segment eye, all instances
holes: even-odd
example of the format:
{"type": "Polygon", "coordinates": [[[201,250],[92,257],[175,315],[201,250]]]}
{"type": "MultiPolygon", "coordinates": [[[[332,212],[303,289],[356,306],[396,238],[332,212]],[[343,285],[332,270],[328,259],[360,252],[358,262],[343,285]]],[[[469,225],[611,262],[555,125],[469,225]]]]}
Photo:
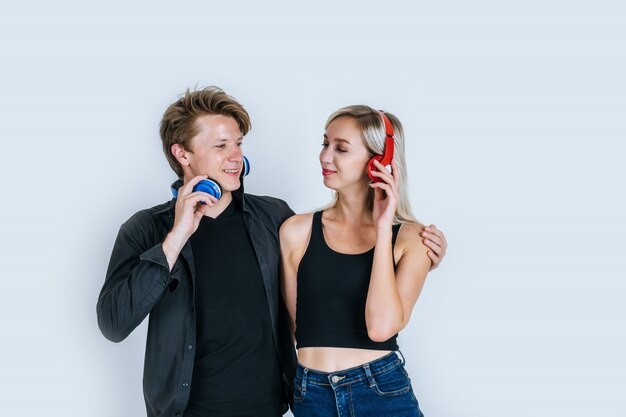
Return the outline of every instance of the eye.
{"type": "Polygon", "coordinates": [[[328,146],[328,143],[324,142],[323,144],[322,142],[322,147],[325,148],[329,147],[328,146]]]}
{"type": "Polygon", "coordinates": [[[343,148],[339,147],[337,149],[338,152],[343,153],[347,152],[347,150],[343,148]]]}
{"type": "Polygon", "coordinates": [[[222,149],[225,148],[226,145],[224,144],[219,144],[221,145],[217,145],[214,147],[222,149]]]}

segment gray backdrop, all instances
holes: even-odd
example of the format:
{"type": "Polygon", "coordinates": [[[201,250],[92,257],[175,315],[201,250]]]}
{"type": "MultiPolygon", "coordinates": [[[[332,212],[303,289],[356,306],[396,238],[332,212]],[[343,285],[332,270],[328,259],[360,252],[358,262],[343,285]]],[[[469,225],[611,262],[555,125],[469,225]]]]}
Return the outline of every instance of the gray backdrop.
{"type": "Polygon", "coordinates": [[[361,102],[396,113],[405,125],[412,205],[419,219],[445,229],[451,247],[443,266],[431,274],[400,342],[418,399],[427,416],[454,417],[583,416],[624,417],[626,313],[624,153],[626,96],[626,6],[618,0],[407,1],[223,2],[26,1],[3,1],[0,7],[0,108],[3,192],[1,214],[0,364],[1,368],[0,411],[1,415],[120,417],[145,415],[141,387],[145,323],[120,345],[106,341],[97,329],[95,305],[118,226],[135,211],[169,199],[168,185],[174,178],[161,152],[157,127],[164,109],[187,87],[218,84],[248,107],[254,126],[243,147],[253,165],[246,190],[285,198],[297,212],[310,211],[328,202],[331,193],[323,187],[317,158],[326,117],[338,107],[361,102]]]}

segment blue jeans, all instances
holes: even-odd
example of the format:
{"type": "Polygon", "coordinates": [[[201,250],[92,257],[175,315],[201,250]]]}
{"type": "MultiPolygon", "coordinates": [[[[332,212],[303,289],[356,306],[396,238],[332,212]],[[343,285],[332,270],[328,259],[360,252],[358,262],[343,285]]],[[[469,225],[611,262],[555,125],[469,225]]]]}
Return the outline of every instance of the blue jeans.
{"type": "Polygon", "coordinates": [[[423,417],[412,389],[403,361],[393,352],[377,360],[353,368],[331,373],[327,373],[305,368],[298,364],[295,380],[294,402],[293,413],[295,417],[375,417],[388,416],[411,417],[423,417]]]}

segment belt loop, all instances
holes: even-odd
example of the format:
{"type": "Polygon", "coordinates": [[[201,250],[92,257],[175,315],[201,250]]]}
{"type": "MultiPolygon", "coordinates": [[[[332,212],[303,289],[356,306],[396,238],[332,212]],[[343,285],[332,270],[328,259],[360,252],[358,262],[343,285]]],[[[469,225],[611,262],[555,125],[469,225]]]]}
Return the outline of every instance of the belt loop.
{"type": "Polygon", "coordinates": [[[363,365],[363,368],[364,370],[369,383],[370,388],[371,387],[373,387],[376,385],[369,366],[369,363],[367,363],[363,365]]]}
{"type": "Polygon", "coordinates": [[[302,393],[304,394],[306,391],[306,386],[308,373],[309,369],[308,368],[304,368],[303,373],[302,384],[301,389],[302,387],[302,393]]]}
{"type": "Polygon", "coordinates": [[[396,354],[400,356],[402,363],[403,366],[406,365],[406,361],[404,356],[400,350],[399,349],[395,352],[398,353],[396,354]]]}

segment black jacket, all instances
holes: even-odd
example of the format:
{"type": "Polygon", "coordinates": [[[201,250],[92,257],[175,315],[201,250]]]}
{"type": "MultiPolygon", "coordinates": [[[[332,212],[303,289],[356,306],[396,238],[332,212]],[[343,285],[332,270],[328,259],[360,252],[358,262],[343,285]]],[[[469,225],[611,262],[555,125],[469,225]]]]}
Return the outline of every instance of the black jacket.
{"type": "MultiPolygon", "coordinates": [[[[185,245],[171,272],[161,244],[173,226],[175,199],[166,203],[138,212],[122,225],[113,249],[104,284],[97,303],[98,324],[105,337],[114,342],[122,341],[150,314],[143,377],[144,396],[149,417],[173,417],[182,415],[188,402],[195,355],[196,327],[194,287],[195,271],[192,249],[189,240],[185,245]]],[[[259,263],[270,313],[274,342],[281,367],[283,390],[283,413],[291,402],[296,361],[295,351],[290,335],[287,312],[279,289],[279,226],[294,213],[284,201],[274,198],[243,194],[242,188],[232,194],[242,206],[246,226],[259,263]]]]}

